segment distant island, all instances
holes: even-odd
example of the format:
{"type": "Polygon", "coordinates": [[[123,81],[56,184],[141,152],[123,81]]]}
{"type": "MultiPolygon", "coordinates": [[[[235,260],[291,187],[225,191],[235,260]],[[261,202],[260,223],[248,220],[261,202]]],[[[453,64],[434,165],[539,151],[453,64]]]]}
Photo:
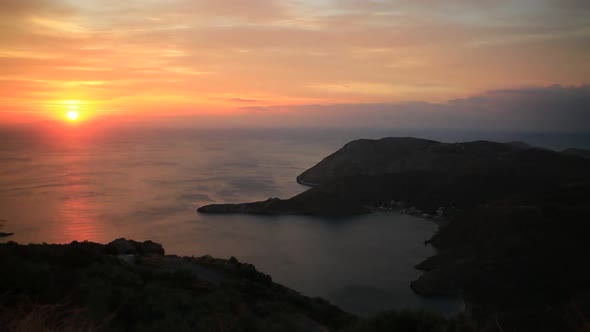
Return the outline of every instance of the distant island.
{"type": "Polygon", "coordinates": [[[378,210],[394,210],[434,220],[446,221],[429,242],[437,248],[438,254],[417,265],[425,273],[410,285],[415,292],[424,296],[462,295],[466,301],[467,311],[481,327],[511,327],[505,330],[574,331],[589,327],[590,307],[590,254],[587,238],[590,231],[590,151],[578,149],[569,149],[559,152],[533,147],[521,142],[502,143],[483,141],[447,143],[415,138],[384,138],[377,140],[364,139],[352,141],[297,177],[299,183],[312,187],[308,190],[289,199],[271,198],[265,201],[237,204],[212,204],[198,208],[201,213],[303,214],[333,217],[368,213],[378,210]]]}

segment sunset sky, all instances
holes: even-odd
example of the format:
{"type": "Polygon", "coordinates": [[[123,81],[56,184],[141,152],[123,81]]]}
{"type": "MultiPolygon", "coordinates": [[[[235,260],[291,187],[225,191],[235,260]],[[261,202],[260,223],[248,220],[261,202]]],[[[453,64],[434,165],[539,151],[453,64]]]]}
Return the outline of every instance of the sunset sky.
{"type": "Polygon", "coordinates": [[[284,117],[302,125],[343,117],[334,123],[353,125],[369,114],[367,125],[387,119],[411,126],[420,121],[421,114],[432,112],[463,118],[453,112],[472,112],[474,118],[485,119],[487,112],[505,112],[523,105],[536,109],[539,103],[550,113],[566,114],[564,119],[550,119],[544,126],[561,121],[562,130],[586,131],[590,126],[579,124],[580,119],[588,119],[590,68],[590,0],[448,0],[339,0],[168,0],[0,0],[0,121],[4,123],[63,119],[72,108],[80,111],[80,118],[161,117],[227,118],[247,122],[257,117],[269,124],[284,117]]]}

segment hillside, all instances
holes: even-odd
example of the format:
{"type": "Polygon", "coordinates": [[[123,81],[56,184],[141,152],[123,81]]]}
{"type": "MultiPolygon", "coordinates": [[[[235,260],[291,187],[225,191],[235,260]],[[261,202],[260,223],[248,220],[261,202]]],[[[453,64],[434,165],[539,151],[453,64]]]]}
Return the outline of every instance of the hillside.
{"type": "Polygon", "coordinates": [[[106,245],[87,242],[74,242],[64,245],[33,244],[24,246],[13,242],[0,245],[0,261],[3,265],[0,273],[0,331],[66,332],[89,331],[210,331],[214,332],[233,331],[334,331],[357,332],[401,331],[448,332],[472,331],[472,324],[463,316],[447,319],[426,312],[388,311],[371,318],[359,318],[345,312],[321,298],[311,298],[273,282],[270,276],[260,272],[252,265],[240,262],[233,257],[228,260],[213,258],[207,255],[200,257],[181,257],[164,254],[164,248],[157,243],[118,239],[106,245]]]}
{"type": "Polygon", "coordinates": [[[13,242],[0,245],[0,257],[3,267],[0,273],[0,304],[3,310],[0,319],[2,330],[15,331],[42,330],[76,331],[80,330],[153,331],[171,330],[178,331],[198,330],[209,331],[270,331],[284,329],[295,331],[321,331],[339,329],[355,322],[356,318],[319,298],[310,298],[273,282],[271,277],[256,270],[255,266],[238,262],[235,258],[225,260],[209,257],[181,257],[165,254],[163,247],[150,241],[140,242],[120,239],[105,245],[87,242],[75,242],[65,245],[19,245],[13,242]]]}
{"type": "Polygon", "coordinates": [[[264,202],[221,206],[217,205],[200,208],[200,212],[299,213],[332,216],[369,212],[379,208],[392,209],[446,222],[429,242],[437,248],[440,253],[415,266],[426,272],[410,285],[415,292],[424,296],[463,295],[468,306],[467,311],[479,326],[488,330],[523,331],[584,331],[590,329],[590,272],[587,236],[590,232],[590,161],[577,150],[567,150],[562,153],[530,147],[526,144],[500,143],[481,141],[451,144],[412,138],[388,138],[379,140],[354,140],[296,178],[301,183],[314,186],[308,190],[287,200],[273,199],[264,202]]]}
{"type": "Polygon", "coordinates": [[[392,200],[407,208],[413,207],[421,213],[433,215],[441,206],[449,211],[470,209],[484,202],[500,198],[508,194],[532,192],[570,182],[589,178],[590,160],[541,149],[529,148],[521,144],[517,145],[482,141],[462,143],[446,143],[414,138],[386,138],[378,140],[357,140],[349,143],[297,177],[299,183],[313,185],[311,189],[288,199],[271,199],[261,202],[234,204],[213,204],[200,207],[198,212],[209,213],[303,214],[337,216],[368,213],[381,206],[387,206],[392,200]]]}
{"type": "Polygon", "coordinates": [[[540,191],[528,195],[516,194],[479,206],[458,216],[446,226],[441,228],[430,241],[438,250],[438,254],[417,265],[425,274],[411,284],[414,291],[425,296],[437,296],[461,292],[469,306],[470,313],[480,321],[502,321],[506,330],[547,331],[579,331],[590,327],[587,322],[590,315],[590,264],[590,255],[587,236],[590,231],[590,183],[579,183],[540,191]]]}

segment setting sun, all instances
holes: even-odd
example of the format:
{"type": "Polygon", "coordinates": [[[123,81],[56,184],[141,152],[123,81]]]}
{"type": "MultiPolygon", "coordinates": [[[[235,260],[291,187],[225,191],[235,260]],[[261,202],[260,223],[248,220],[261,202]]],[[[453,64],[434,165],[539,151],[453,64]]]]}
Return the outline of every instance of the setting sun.
{"type": "Polygon", "coordinates": [[[66,114],[67,118],[72,121],[77,120],[79,116],[79,112],[77,111],[75,111],[71,110],[73,111],[68,111],[66,114]]]}
{"type": "Polygon", "coordinates": [[[389,330],[455,331],[512,330],[590,332],[590,46],[590,0],[10,0],[0,0],[0,267],[0,306],[0,326],[13,326],[17,330],[145,329],[192,330],[316,330],[369,332],[389,330]]]}
{"type": "Polygon", "coordinates": [[[60,103],[65,111],[66,119],[69,121],[76,121],[80,119],[80,111],[82,110],[83,102],[79,100],[76,100],[73,99],[69,100],[64,100],[60,102],[60,103]]]}

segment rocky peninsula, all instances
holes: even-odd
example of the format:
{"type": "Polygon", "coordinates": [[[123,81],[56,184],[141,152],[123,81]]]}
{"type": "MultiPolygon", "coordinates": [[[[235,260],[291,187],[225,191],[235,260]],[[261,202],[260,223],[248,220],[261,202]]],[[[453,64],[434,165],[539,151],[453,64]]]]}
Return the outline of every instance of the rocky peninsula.
{"type": "Polygon", "coordinates": [[[571,149],[561,153],[531,147],[521,142],[501,143],[482,141],[459,143],[443,143],[431,140],[401,137],[375,140],[363,139],[352,141],[297,177],[297,182],[310,186],[310,189],[288,199],[270,198],[265,201],[236,204],[211,204],[200,207],[196,210],[202,213],[300,214],[327,216],[338,216],[368,213],[395,202],[395,206],[415,214],[436,216],[441,208],[449,213],[470,209],[480,204],[521,192],[535,192],[587,176],[590,160],[579,156],[580,150],[573,154],[571,149]]]}
{"type": "Polygon", "coordinates": [[[107,244],[84,242],[21,245],[14,242],[0,243],[0,326],[7,331],[193,331],[510,331],[587,331],[590,327],[590,252],[587,239],[590,229],[590,161],[581,150],[557,152],[534,148],[520,142],[500,143],[481,141],[452,144],[413,138],[388,138],[379,140],[359,140],[351,142],[299,176],[296,181],[313,187],[289,199],[272,198],[265,201],[240,204],[220,204],[201,207],[199,212],[220,213],[256,213],[271,214],[294,213],[328,216],[341,216],[366,213],[380,209],[393,209],[425,217],[447,221],[429,241],[438,250],[437,254],[416,265],[424,274],[408,286],[422,296],[462,296],[467,304],[465,313],[453,318],[444,318],[424,312],[388,311],[371,318],[356,317],[319,298],[311,298],[274,282],[270,276],[235,258],[221,259],[208,256],[182,257],[167,254],[158,243],[119,239],[107,244]]]}
{"type": "Polygon", "coordinates": [[[443,218],[448,221],[429,241],[438,250],[438,254],[417,265],[425,273],[410,285],[415,292],[424,296],[463,295],[467,305],[467,311],[482,330],[578,331],[590,328],[590,264],[587,236],[590,232],[590,161],[587,150],[569,149],[559,152],[532,147],[522,142],[500,143],[485,141],[447,143],[415,138],[385,138],[378,140],[361,139],[349,143],[297,177],[299,183],[312,186],[307,191],[285,200],[275,198],[262,202],[203,206],[197,211],[207,213],[251,213],[274,214],[288,213],[333,216],[367,213],[379,209],[394,209],[434,219],[443,218]]]}

